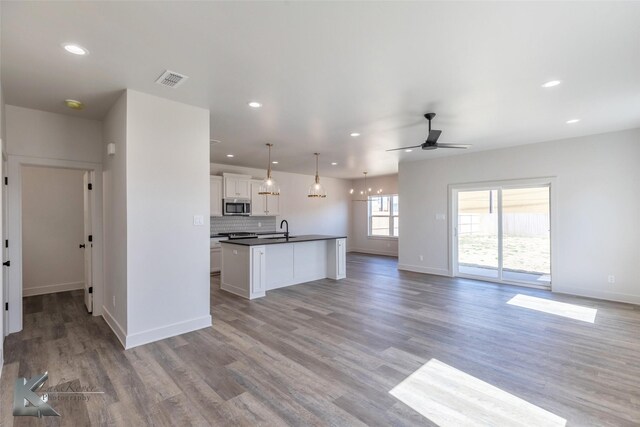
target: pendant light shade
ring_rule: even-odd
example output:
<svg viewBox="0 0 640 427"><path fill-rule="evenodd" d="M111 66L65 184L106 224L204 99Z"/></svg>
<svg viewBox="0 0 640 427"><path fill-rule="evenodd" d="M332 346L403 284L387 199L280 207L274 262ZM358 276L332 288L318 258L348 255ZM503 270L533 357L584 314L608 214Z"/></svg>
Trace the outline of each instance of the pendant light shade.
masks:
<svg viewBox="0 0 640 427"><path fill-rule="evenodd" d="M318 163L319 153L313 153L316 157L316 171L314 183L310 186L308 194L308 198L327 198L326 192L323 186L321 185L318 170Z"/></svg>
<svg viewBox="0 0 640 427"><path fill-rule="evenodd" d="M258 193L260 195L272 195L276 196L280 195L280 188L277 182L272 178L272 174L271 165L272 165L271 158L271 149L274 144L266 143L269 151L268 162L267 174L266 176L260 185Z"/></svg>

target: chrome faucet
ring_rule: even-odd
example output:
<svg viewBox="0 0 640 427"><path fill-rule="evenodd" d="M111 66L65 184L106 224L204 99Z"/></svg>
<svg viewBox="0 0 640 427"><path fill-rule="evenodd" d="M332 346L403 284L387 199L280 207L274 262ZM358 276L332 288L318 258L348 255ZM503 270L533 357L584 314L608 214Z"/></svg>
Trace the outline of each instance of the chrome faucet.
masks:
<svg viewBox="0 0 640 427"><path fill-rule="evenodd" d="M283 224L287 225L286 226L286 230L284 234L286 239L288 240L289 238L289 225L287 220L282 220L280 226L281 230L283 228Z"/></svg>

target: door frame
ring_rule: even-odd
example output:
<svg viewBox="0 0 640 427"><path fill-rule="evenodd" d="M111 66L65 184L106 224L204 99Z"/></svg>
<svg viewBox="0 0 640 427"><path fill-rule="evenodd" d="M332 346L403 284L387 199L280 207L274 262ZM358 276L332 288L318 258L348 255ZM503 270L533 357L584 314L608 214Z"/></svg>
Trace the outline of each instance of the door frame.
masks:
<svg viewBox="0 0 640 427"><path fill-rule="evenodd" d="M449 261L448 265L450 277L460 277L497 283L552 290L557 280L557 238L558 232L557 209L557 177L541 177L533 178L453 184L448 185L448 196L449 200L448 207ZM467 275L456 275L458 256L458 242L456 233L458 205L456 196L458 191L488 190L531 187L544 186L549 186L550 232L550 268L551 282L549 286L543 285L538 285L526 282L500 280L500 277L496 278ZM499 272L502 268L502 201L502 197L498 197L498 228Z"/></svg>
<svg viewBox="0 0 640 427"><path fill-rule="evenodd" d="M92 221L94 248L92 263L93 291L94 305L93 316L102 315L103 299L103 239L102 198L102 165L97 163L40 158L12 155L8 155L8 201L7 218L9 246L8 256L11 263L9 270L9 283L4 285L8 288L9 316L8 333L19 332L23 328L22 295L23 288L22 277L22 166L29 166L70 169L91 171L94 179L91 195L92 211Z"/></svg>

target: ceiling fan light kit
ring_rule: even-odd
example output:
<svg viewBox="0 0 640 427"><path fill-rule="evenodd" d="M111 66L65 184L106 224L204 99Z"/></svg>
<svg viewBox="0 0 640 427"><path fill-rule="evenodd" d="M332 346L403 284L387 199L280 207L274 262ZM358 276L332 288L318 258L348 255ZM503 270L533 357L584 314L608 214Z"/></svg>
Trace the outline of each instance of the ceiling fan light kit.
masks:
<svg viewBox="0 0 640 427"><path fill-rule="evenodd" d="M313 153L316 157L316 170L314 183L310 187L308 193L308 198L326 198L327 196L326 191L322 185L321 185L319 176L318 167L319 153Z"/></svg>
<svg viewBox="0 0 640 427"><path fill-rule="evenodd" d="M269 195L280 196L280 188L278 184L272 177L272 173L271 164L272 166L271 157L271 149L274 144L268 143L266 145L269 151L268 159L268 163L267 174L266 176L260 185L258 193L260 195Z"/></svg>
<svg viewBox="0 0 640 427"><path fill-rule="evenodd" d="M466 149L471 147L471 145L465 144L459 144L439 143L437 142L443 132L440 130L432 130L431 125L431 121L437 115L434 113L427 113L423 116L429 121L429 132L426 140L423 144L412 146L398 148L386 150L387 151L391 151L404 150L409 152L414 148L420 148L423 150L434 150L439 148L443 148Z"/></svg>

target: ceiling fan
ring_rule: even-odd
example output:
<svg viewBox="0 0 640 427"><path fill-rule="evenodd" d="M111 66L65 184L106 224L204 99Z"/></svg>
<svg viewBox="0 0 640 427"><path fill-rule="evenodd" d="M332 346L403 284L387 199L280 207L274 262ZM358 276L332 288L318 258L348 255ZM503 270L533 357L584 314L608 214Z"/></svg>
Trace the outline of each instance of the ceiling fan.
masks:
<svg viewBox="0 0 640 427"><path fill-rule="evenodd" d="M431 130L431 120L437 115L434 113L428 113L423 116L429 121L429 131L427 139L423 144L412 146L398 148L386 150L387 151L407 150L415 148L421 148L424 150L433 150L439 148L447 148L466 149L472 146L471 145L465 144L459 144L439 143L437 142L442 132L441 130Z"/></svg>

